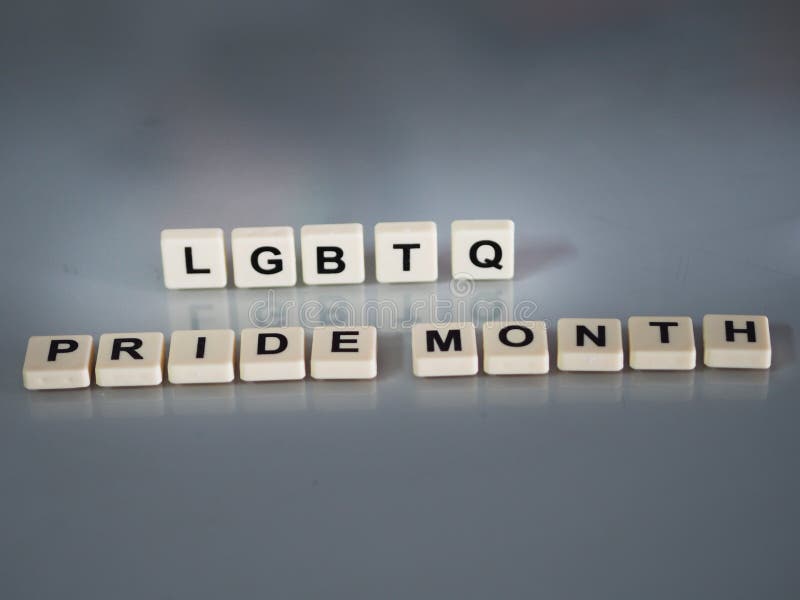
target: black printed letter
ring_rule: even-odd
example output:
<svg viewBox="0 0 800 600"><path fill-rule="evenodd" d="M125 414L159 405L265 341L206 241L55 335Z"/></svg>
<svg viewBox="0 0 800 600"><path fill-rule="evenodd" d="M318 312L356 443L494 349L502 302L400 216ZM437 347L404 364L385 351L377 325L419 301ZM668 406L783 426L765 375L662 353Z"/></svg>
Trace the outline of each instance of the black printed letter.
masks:
<svg viewBox="0 0 800 600"><path fill-rule="evenodd" d="M274 255L280 255L280 251L276 248L269 246L263 246L254 250L251 255L251 265L255 271L261 274L273 274L281 272L283 269L283 261L280 259L270 259L266 262L272 268L266 269L260 266L259 261L259 256L265 252L268 252Z"/></svg>
<svg viewBox="0 0 800 600"><path fill-rule="evenodd" d="M144 358L137 352L143 345L143 340L136 338L115 338L112 345L111 360L120 360L120 352L126 352L134 359L140 360Z"/></svg>
<svg viewBox="0 0 800 600"><path fill-rule="evenodd" d="M393 244L393 249L402 249L402 271L410 271L410 261L411 255L410 251L413 249L418 249L422 246L419 244Z"/></svg>
<svg viewBox="0 0 800 600"><path fill-rule="evenodd" d="M51 340L47 360L51 362L56 360L58 354L63 353L69 353L77 350L79 345L77 341L67 339L65 340Z"/></svg>
<svg viewBox="0 0 800 600"><path fill-rule="evenodd" d="M669 327L679 326L679 322L649 322L649 325L655 327L660 327L660 341L665 344L669 343Z"/></svg>
<svg viewBox="0 0 800 600"><path fill-rule="evenodd" d="M726 341L731 342L735 342L735 334L740 333L746 333L748 342L752 343L756 342L755 322L750 320L746 322L746 327L743 329L735 329L734 324L732 320L726 320L725 325Z"/></svg>
<svg viewBox="0 0 800 600"><path fill-rule="evenodd" d="M184 249L186 268L187 274L207 274L211 272L210 268L202 268L196 269L193 264L192 247L185 247Z"/></svg>
<svg viewBox="0 0 800 600"><path fill-rule="evenodd" d="M288 340L285 335L275 332L277 333L260 333L258 336L258 345L257 354L261 355L270 354L277 354L283 352L288 347ZM266 342L268 338L273 338L277 340L278 344L277 348L270 350L266 348Z"/></svg>
<svg viewBox="0 0 800 600"><path fill-rule="evenodd" d="M332 344L331 352L358 352L358 348L342 348L341 345L346 343L349 344L357 343L358 340L353 338L347 339L343 339L343 336L358 336L359 331L333 331Z"/></svg>
<svg viewBox="0 0 800 600"><path fill-rule="evenodd" d="M579 324L577 327L577 346L584 347L585 337L591 339L594 344L600 347L606 346L605 325L598 325L598 334L596 335L585 326Z"/></svg>
<svg viewBox="0 0 800 600"><path fill-rule="evenodd" d="M462 351L461 331L457 328L452 330L448 330L444 340L443 341L437 330L430 330L426 331L426 343L428 352L435 352L434 344L440 351L448 351L451 345L455 351Z"/></svg>
<svg viewBox="0 0 800 600"><path fill-rule="evenodd" d="M534 336L533 332L530 328L518 325L510 325L501 329L499 333L499 339L501 343L510 347L519 347L526 346L533 342ZM523 335L523 340L518 342L511 341L508 336L511 331L520 331Z"/></svg>
<svg viewBox="0 0 800 600"><path fill-rule="evenodd" d="M345 263L342 259L344 253L341 248L332 246L321 246L317 248L317 270L319 274L334 274L343 272L345 268ZM325 263L336 263L334 267L326 267Z"/></svg>

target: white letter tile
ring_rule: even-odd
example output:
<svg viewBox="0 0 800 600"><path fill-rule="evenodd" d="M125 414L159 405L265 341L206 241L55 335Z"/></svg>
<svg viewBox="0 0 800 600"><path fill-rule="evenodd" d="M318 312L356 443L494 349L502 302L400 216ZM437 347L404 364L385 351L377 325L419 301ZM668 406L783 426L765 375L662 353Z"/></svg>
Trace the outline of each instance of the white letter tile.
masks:
<svg viewBox="0 0 800 600"><path fill-rule="evenodd" d="M306 375L305 354L305 330L301 327L258 328L243 329L241 333L239 364L240 378L244 381L271 381L303 379Z"/></svg>
<svg viewBox="0 0 800 600"><path fill-rule="evenodd" d="M557 321L557 359L558 369L564 371L621 371L624 365L621 322L617 319L575 318L564 318Z"/></svg>
<svg viewBox="0 0 800 600"><path fill-rule="evenodd" d="M478 371L478 355L475 328L472 322L465 323L441 324L415 324L412 329L412 359L414 376L422 377L457 376L475 375Z"/></svg>
<svg viewBox="0 0 800 600"><path fill-rule="evenodd" d="M372 326L329 326L314 328L313 335L311 361L311 376L315 379L371 379L377 376L377 329Z"/></svg>
<svg viewBox="0 0 800 600"><path fill-rule="evenodd" d="M23 369L23 386L30 390L83 388L90 386L90 364L93 358L93 338L88 335L61 335L57 336L33 336L29 338Z"/></svg>
<svg viewBox="0 0 800 600"><path fill-rule="evenodd" d="M234 378L234 357L235 335L232 330L220 329L218 330L179 330L172 333L167 366L169 382L175 384L210 383L222 383L231 382Z"/></svg>
<svg viewBox="0 0 800 600"><path fill-rule="evenodd" d="M161 244L163 271L165 286L170 289L221 288L226 286L227 280L224 235L221 228L199 228L197 229L166 229L161 232Z"/></svg>

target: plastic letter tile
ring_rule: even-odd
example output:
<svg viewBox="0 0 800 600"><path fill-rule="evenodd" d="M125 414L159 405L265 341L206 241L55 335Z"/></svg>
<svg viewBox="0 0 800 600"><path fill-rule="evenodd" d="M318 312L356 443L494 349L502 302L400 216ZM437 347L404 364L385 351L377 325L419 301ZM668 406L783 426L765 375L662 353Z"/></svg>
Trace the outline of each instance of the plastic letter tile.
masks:
<svg viewBox="0 0 800 600"><path fill-rule="evenodd" d="M319 225L306 225L301 228L301 251L304 282L309 285L328 284L346 284L363 283L365 276L363 228L361 224L349 224Z"/></svg>
<svg viewBox="0 0 800 600"><path fill-rule="evenodd" d="M232 231L231 238L233 269L235 286L241 288L268 287L279 287L294 286L297 281L294 230L290 227L257 227L255 228L237 228Z"/></svg>
<svg viewBox="0 0 800 600"><path fill-rule="evenodd" d="M244 381L273 381L302 379L306 376L305 355L305 330L301 327L282 327L278 328L252 328L241 330L239 365L240 378Z"/></svg>
<svg viewBox="0 0 800 600"><path fill-rule="evenodd" d="M165 287L171 289L221 288L227 285L226 260L223 230L218 228L200 228L196 229L166 229L161 232L161 246Z"/></svg>
<svg viewBox="0 0 800 600"><path fill-rule="evenodd" d="M171 338L167 367L169 382L175 384L208 383L224 383L234 380L234 357L235 335L232 330L220 329L218 330L191 330L173 331Z"/></svg>
<svg viewBox="0 0 800 600"><path fill-rule="evenodd" d="M564 318L557 321L557 362L559 370L566 371L621 371L624 365L621 322L617 319L575 318Z"/></svg>
<svg viewBox="0 0 800 600"><path fill-rule="evenodd" d="M728 368L767 369L771 366L772 353L768 320L766 316L754 315L704 315L703 322L704 364L709 367Z"/></svg>
<svg viewBox="0 0 800 600"><path fill-rule="evenodd" d="M630 355L629 360L631 368L639 370L690 370L695 368L696 360L696 352L692 319L688 317L654 316L631 316L628 321L629 351Z"/></svg>
<svg viewBox="0 0 800 600"><path fill-rule="evenodd" d="M377 329L371 326L329 326L314 328L313 335L311 362L311 376L315 379L371 379L377 376Z"/></svg>
<svg viewBox="0 0 800 600"><path fill-rule="evenodd" d="M485 322L483 328L483 369L485 373L493 375L537 374L549 373L549 355L546 325L544 321L519 321L517 322Z"/></svg>
<svg viewBox="0 0 800 600"><path fill-rule="evenodd" d="M478 279L512 279L514 274L514 222L510 220L457 220L452 222L451 234L452 276L455 279L465 278Z"/></svg>
<svg viewBox="0 0 800 600"><path fill-rule="evenodd" d="M162 381L164 356L164 335L160 332L141 332L137 333L110 333L101 335L98 346L95 375L97 385L102 387L159 385Z"/></svg>
<svg viewBox="0 0 800 600"><path fill-rule="evenodd" d="M475 328L472 323L454 323L450 324L415 324L412 329L412 359L414 376L422 377L453 376L475 375L478 371L478 358Z"/></svg>
<svg viewBox="0 0 800 600"><path fill-rule="evenodd" d="M90 385L90 366L93 356L93 338L88 335L60 335L56 336L33 336L29 338L23 369L23 386L30 390L83 388Z"/></svg>
<svg viewBox="0 0 800 600"><path fill-rule="evenodd" d="M438 256L437 227L434 222L389 222L375 224L375 252L376 278L378 282L385 283L408 282L427 282L436 281L438 276Z"/></svg>

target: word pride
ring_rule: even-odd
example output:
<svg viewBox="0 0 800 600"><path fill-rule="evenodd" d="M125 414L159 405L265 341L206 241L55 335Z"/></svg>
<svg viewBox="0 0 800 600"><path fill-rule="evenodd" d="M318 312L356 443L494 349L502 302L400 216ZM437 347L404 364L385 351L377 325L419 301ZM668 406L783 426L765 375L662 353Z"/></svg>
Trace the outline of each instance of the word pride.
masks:
<svg viewBox="0 0 800 600"><path fill-rule="evenodd" d="M101 387L161 385L165 358L165 336L160 332L141 333L109 333L101 335L95 357L93 338L88 335L33 336L29 339L23 370L23 385L30 390L89 387L93 361L95 383ZM185 330L172 332L166 369L170 384L224 383L235 380L236 335L233 330ZM305 329L299 327L242 329L239 342L238 367L240 380L253 382L304 379L306 375ZM374 326L328 326L313 329L309 372L314 379L372 379L378 375L377 330ZM490 375L531 375L547 373L551 365L545 321L485 322L482 333L483 371ZM692 320L688 317L655 317L635 316L628 319L629 364L634 370L694 370L696 354ZM771 345L767 316L707 315L703 319L704 364L709 367L767 369L771 363ZM557 321L557 369L564 371L620 371L624 366L622 325L619 319L564 318ZM411 331L412 369L417 377L476 375L479 369L478 343L474 324L468 323L416 324Z"/></svg>
<svg viewBox="0 0 800 600"><path fill-rule="evenodd" d="M294 230L290 227L235 228L231 235L232 264L235 286L242 288L295 286L297 281L297 266ZM167 229L161 232L161 249L165 287L171 289L221 288L227 286L226 251L223 230L216 228L199 229ZM374 229L376 280L381 283L433 282L438 279L438 251L437 228L435 222L393 222L377 224ZM300 231L301 260L304 283L308 285L364 283L365 277L365 250L362 224L304 225ZM514 223L510 220L458 220L451 223L451 262L453 277L459 279L512 279L514 272Z"/></svg>

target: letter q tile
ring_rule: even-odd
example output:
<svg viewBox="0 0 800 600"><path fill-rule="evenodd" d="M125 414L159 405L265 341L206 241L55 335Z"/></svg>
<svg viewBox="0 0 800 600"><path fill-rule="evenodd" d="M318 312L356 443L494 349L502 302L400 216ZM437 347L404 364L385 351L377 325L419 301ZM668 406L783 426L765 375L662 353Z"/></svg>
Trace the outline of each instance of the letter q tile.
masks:
<svg viewBox="0 0 800 600"><path fill-rule="evenodd" d="M451 247L452 277L457 280L462 278L479 280L510 279L514 277L514 222L510 220L456 220L451 223Z"/></svg>

